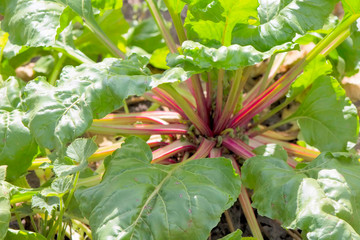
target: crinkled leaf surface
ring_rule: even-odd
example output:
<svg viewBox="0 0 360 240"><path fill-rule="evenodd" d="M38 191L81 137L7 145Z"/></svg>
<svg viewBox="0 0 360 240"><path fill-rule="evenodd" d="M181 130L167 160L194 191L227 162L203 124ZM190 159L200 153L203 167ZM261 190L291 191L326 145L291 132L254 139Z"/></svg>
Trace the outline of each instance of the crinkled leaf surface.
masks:
<svg viewBox="0 0 360 240"><path fill-rule="evenodd" d="M297 120L302 134L306 142L322 151L345 151L354 146L357 140L359 129L359 120L356 108L346 96L344 91L336 79L326 76L322 76L315 81L307 96L298 109L289 119Z"/></svg>
<svg viewBox="0 0 360 240"><path fill-rule="evenodd" d="M6 80L3 84L2 86L0 82L0 109L3 110L9 111L13 110L17 108L20 102L21 90L25 85L25 84L26 83L19 79L14 77L10 77L10 78Z"/></svg>
<svg viewBox="0 0 360 240"><path fill-rule="evenodd" d="M163 165L151 164L152 154L148 144L136 137L130 137L114 154L105 160L106 171L102 181L99 185L90 188L76 190L75 196L85 217L89 219L94 239L207 239L209 232L218 222L222 212L233 204L240 191L240 179L235 173L229 160L224 158L206 159L198 159L172 165Z"/></svg>
<svg viewBox="0 0 360 240"><path fill-rule="evenodd" d="M46 240L46 238L42 235L38 233L27 231L19 230L9 229L6 236L5 240Z"/></svg>
<svg viewBox="0 0 360 240"><path fill-rule="evenodd" d="M52 211L57 209L59 207L60 203L60 202L59 198L55 196L51 196L47 197L40 194L35 194L37 195L32 196L31 205L32 208L36 208L43 209L50 214L51 214Z"/></svg>
<svg viewBox="0 0 360 240"><path fill-rule="evenodd" d="M182 45L182 55L176 54L169 54L167 60L169 66L177 66L179 65L188 71L198 73L211 70L213 68L229 70L233 70L258 63L272 55L274 52L279 51L279 47L270 50L270 51L263 53L258 51L251 46L247 46L243 47L239 45L232 45L228 47L223 46L219 48L213 48L207 47L198 42L186 41ZM280 48L284 50L292 48L294 46L290 44L286 44L280 47Z"/></svg>
<svg viewBox="0 0 360 240"><path fill-rule="evenodd" d="M35 47L40 46L53 46L59 31L65 28L64 23L68 23L70 19L61 14L70 14L70 11L63 11L67 7L71 8L72 11L76 13L86 21L89 26L99 32L102 32L94 17L91 4L91 0L9 0L5 0L5 8L4 19L2 22L2 28L10 34L9 39L15 44Z"/></svg>
<svg viewBox="0 0 360 240"><path fill-rule="evenodd" d="M84 95L77 95L73 92L69 90L57 88L44 81L43 79L36 79L38 80L31 81L24 89L25 98L24 103L28 111L24 119L24 121L29 128L32 134L35 138L38 144L49 149L53 149L56 147L60 147L84 133L87 128L90 127L92 120L92 112L90 107L85 100Z"/></svg>
<svg viewBox="0 0 360 240"><path fill-rule="evenodd" d="M198 41L204 44L219 44L227 46L231 44L231 33L236 23L248 24L250 22L256 23L258 17L257 12L258 2L253 0L244 0L240 1L234 0L198 0L194 1L183 1L189 3L187 17L185 21L185 26L187 30L188 39Z"/></svg>
<svg viewBox="0 0 360 240"><path fill-rule="evenodd" d="M272 157L259 156L248 159L242 168L242 173L243 181L249 188L254 189L253 204L257 209L260 214L282 221L285 228L300 228L308 239L360 239L360 213L360 189L359 185L360 177L360 164L357 158L345 154L335 153L323 153L304 168L295 170L288 166L285 160Z"/></svg>
<svg viewBox="0 0 360 240"><path fill-rule="evenodd" d="M14 43L19 45L34 46L52 46L55 42L55 37L57 33L57 29L60 25L60 16L65 7L61 2L53 0L42 1L34 0L6 0L4 18L2 22L2 28L10 34L9 39Z"/></svg>
<svg viewBox="0 0 360 240"><path fill-rule="evenodd" d="M337 0L270 0L259 0L260 5L258 9L260 22L260 25L256 26L245 24L240 24L236 25L232 34L232 43L243 45L251 45L261 51L266 51L276 46L292 40L296 34L304 34L308 31L322 28L329 15L333 10Z"/></svg>
<svg viewBox="0 0 360 240"><path fill-rule="evenodd" d="M281 159L287 161L288 155L286 151L279 145L275 144L267 144L258 147L253 150L253 151L256 155L273 157Z"/></svg>
<svg viewBox="0 0 360 240"><path fill-rule="evenodd" d="M8 230L11 215L10 208L11 208L10 203L10 199L9 194L10 190L8 188L7 184L3 184L3 181L0 181L0 238L1 240L4 239L7 233L7 228Z"/></svg>
<svg viewBox="0 0 360 240"><path fill-rule="evenodd" d="M10 111L0 110L0 165L8 165L7 172L7 180L14 180L26 172L27 169L31 164L38 151L37 145L34 138L30 133L30 130L22 123L22 119L24 115L24 113L18 110L14 110Z"/></svg>
<svg viewBox="0 0 360 240"><path fill-rule="evenodd" d="M98 148L95 142L91 139L78 138L73 142L69 145L66 151L66 154L69 159L56 159L54 163L54 167L53 169L55 173L59 176L63 176L76 173L76 172L84 170L88 165L88 159ZM72 161L73 159L76 164Z"/></svg>

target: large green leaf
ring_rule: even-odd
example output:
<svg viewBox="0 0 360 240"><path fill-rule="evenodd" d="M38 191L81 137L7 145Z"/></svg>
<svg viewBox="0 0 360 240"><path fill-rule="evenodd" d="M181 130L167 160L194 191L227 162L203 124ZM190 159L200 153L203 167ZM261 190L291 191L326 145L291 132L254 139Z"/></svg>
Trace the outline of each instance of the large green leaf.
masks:
<svg viewBox="0 0 360 240"><path fill-rule="evenodd" d="M258 2L253 0L244 0L240 1L234 0L197 0L195 1L184 1L189 3L187 19L185 21L185 25L189 39L199 41L202 43L215 42L222 45L229 46L231 42L231 36L234 26L239 23L248 25L249 21L255 23L257 19L257 12Z"/></svg>
<svg viewBox="0 0 360 240"><path fill-rule="evenodd" d="M5 0L5 8L4 19L2 22L2 28L9 33L9 39L14 43L19 45L34 46L52 46L55 42L55 37L57 34L57 30L60 25L60 16L65 7L61 2L53 0L10 0Z"/></svg>
<svg viewBox="0 0 360 240"><path fill-rule="evenodd" d="M105 160L106 171L101 183L97 186L86 189L79 189L74 193L80 205L80 209L89 220L94 239L207 239L209 232L218 222L223 211L231 206L236 199L240 191L240 179L235 173L229 160L224 158L206 159L193 160L171 165L163 165L151 164L152 153L148 145L137 137L131 137L110 157Z"/></svg>
<svg viewBox="0 0 360 240"><path fill-rule="evenodd" d="M91 0L74 0L70 1L66 0L5 0L5 9L4 19L2 22L2 28L9 33L9 39L15 44L35 47L40 46L54 46L58 33L62 31L66 26L65 25L74 17L73 12L77 13L81 17L82 17L89 27L98 33L103 34L103 32L97 23L94 17L91 4Z"/></svg>
<svg viewBox="0 0 360 240"><path fill-rule="evenodd" d="M276 46L292 40L296 34L304 34L308 31L322 28L329 15L333 10L337 0L270 0L259 0L260 5L259 10L260 25L256 26L245 24L240 24L236 25L232 34L232 43L243 45L251 45L261 51L266 51Z"/></svg>
<svg viewBox="0 0 360 240"><path fill-rule="evenodd" d="M89 128L92 121L92 112L90 106L86 103L84 95L76 95L73 91L65 89L57 88L44 81L41 77L26 85L24 92L25 97L24 104L28 111L24 119L24 123L28 126L32 134L35 138L38 144L49 149L53 149L56 147L61 147L65 144L72 141L77 137L84 133L87 128Z"/></svg>
<svg viewBox="0 0 360 240"><path fill-rule="evenodd" d="M124 52L126 51L125 47L126 43L125 39L122 35L126 33L129 29L129 25L125 19L121 9L111 10L103 11L95 17L96 21L101 29L118 48ZM82 35L79 36L75 41L75 45L84 53L95 61L98 61L99 57L105 58L113 56L111 52L102 43L96 36L94 32L87 28L85 28Z"/></svg>
<svg viewBox="0 0 360 240"><path fill-rule="evenodd" d="M10 77L10 78L6 80L3 84L2 86L0 82L0 110L4 110L9 111L13 110L17 108L20 102L21 90L25 85L25 84L26 83L19 79L14 77Z"/></svg>
<svg viewBox="0 0 360 240"><path fill-rule="evenodd" d="M32 232L24 230L19 230L9 229L7 234L5 240L46 240L46 237L45 237L39 233Z"/></svg>
<svg viewBox="0 0 360 240"><path fill-rule="evenodd" d="M12 77L5 81L2 86L0 86L0 159L0 165L7 165L7 180L14 180L26 172L27 168L30 166L32 161L37 153L37 145L28 128L21 122L24 114L21 110L17 109L20 101L21 90L25 84L24 82L16 78Z"/></svg>
<svg viewBox="0 0 360 240"><path fill-rule="evenodd" d="M9 225L11 216L10 207L11 209L10 203L10 199L9 194L10 190L8 189L7 184L3 184L3 182L1 179L0 184L0 240L4 239L7 233L7 232Z"/></svg>
<svg viewBox="0 0 360 240"><path fill-rule="evenodd" d="M360 2L356 0L342 0L342 5L344 9L346 16L350 16L356 14L360 14Z"/></svg>
<svg viewBox="0 0 360 240"><path fill-rule="evenodd" d="M30 133L30 130L22 123L22 119L24 115L24 113L18 110L14 110L10 111L0 110L0 165L8 165L7 172L7 180L14 180L26 172L27 168L31 165L32 161L37 154L38 150L35 140Z"/></svg>
<svg viewBox="0 0 360 240"><path fill-rule="evenodd" d="M346 96L345 92L336 79L326 76L322 76L316 80L308 94L296 112L288 118L291 120L297 120L304 140L309 144L316 147L321 151L345 151L353 147L357 140L359 129L359 120L356 108Z"/></svg>
<svg viewBox="0 0 360 240"><path fill-rule="evenodd" d="M243 181L249 188L254 189L253 202L253 206L257 208L258 212L263 215L280 220L285 228L299 228L303 231L302 234L308 239L360 239L360 215L358 214L360 210L360 188L358 183L360 180L360 164L357 158L342 154L323 153L304 168L300 169L293 169L286 164L286 160L270 157L259 156L248 159L242 168Z"/></svg>
<svg viewBox="0 0 360 240"><path fill-rule="evenodd" d="M150 53L154 52L155 50L166 46L165 42L153 18L149 18L137 24L131 28L130 28L127 41L127 45L130 46L136 46L141 48Z"/></svg>
<svg viewBox="0 0 360 240"><path fill-rule="evenodd" d="M198 42L186 41L182 45L182 54L170 54L167 59L168 65L172 67L179 65L188 71L192 71L194 73L198 73L211 70L213 68L229 70L235 70L241 67L243 67L256 64L269 57L280 48L284 50L292 48L294 46L290 44L285 44L279 48L279 46L264 53L258 51L251 46L232 45L228 47L223 46L219 48L213 48L207 47Z"/></svg>

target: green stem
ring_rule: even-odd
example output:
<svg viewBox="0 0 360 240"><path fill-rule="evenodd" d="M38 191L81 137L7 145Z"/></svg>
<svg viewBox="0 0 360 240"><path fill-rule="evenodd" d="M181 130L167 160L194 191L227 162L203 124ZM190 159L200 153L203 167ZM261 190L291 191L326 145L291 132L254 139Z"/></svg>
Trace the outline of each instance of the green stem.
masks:
<svg viewBox="0 0 360 240"><path fill-rule="evenodd" d="M60 58L57 60L53 70L49 78L49 80L48 80L51 85L55 85L55 83L58 77L63 65L65 60L66 60L66 55L64 54L62 54Z"/></svg>
<svg viewBox="0 0 360 240"><path fill-rule="evenodd" d="M30 220L33 228L35 232L38 232L38 229L34 220L33 215L30 215Z"/></svg>
<svg viewBox="0 0 360 240"><path fill-rule="evenodd" d="M24 232L25 229L21 221L21 219L20 215L16 212L14 213L16 218L16 219L19 226L20 230L23 230Z"/></svg>
<svg viewBox="0 0 360 240"><path fill-rule="evenodd" d="M60 197L60 210L58 218L54 224L51 228L48 235L47 239L50 240L54 239L55 234L57 229L58 229L58 225L60 230L61 226L62 218L63 217L64 211L63 199L64 198Z"/></svg>
<svg viewBox="0 0 360 240"><path fill-rule="evenodd" d="M182 42L183 42L187 40L187 39L183 26L180 13L176 12L175 9L173 9L171 4L170 4L169 0L164 0L165 5L166 5L173 22L180 44L181 46Z"/></svg>
<svg viewBox="0 0 360 240"><path fill-rule="evenodd" d="M124 110L124 111L127 115L129 113L129 109L126 101L124 98L123 102L124 106L123 104Z"/></svg>
<svg viewBox="0 0 360 240"><path fill-rule="evenodd" d="M330 44L336 44L336 42L332 42L339 37L338 36L342 35L344 31L347 31L351 24L357 20L359 18L360 14L354 14L348 18L343 20L338 27L337 27L328 35L319 42L315 47L306 57L306 62L310 62L312 60L319 54L325 50ZM337 40L340 41L340 40L341 39Z"/></svg>
<svg viewBox="0 0 360 240"><path fill-rule="evenodd" d="M237 70L236 71L235 76L232 82L229 95L223 111L221 115L220 119L217 123L214 130L215 134L219 133L223 130L231 116L234 111L234 110L239 99L242 91L242 87L245 85L241 83L244 82L242 78L243 69L241 68Z"/></svg>
<svg viewBox="0 0 360 240"><path fill-rule="evenodd" d="M270 58L266 71L263 76L260 82L259 90L258 92L260 93L264 91L266 87L266 85L268 81L267 81L273 65L275 60L275 58L277 55L278 54L273 54Z"/></svg>
<svg viewBox="0 0 360 240"><path fill-rule="evenodd" d="M158 87L164 90L173 97L176 102L181 108L189 119L199 131L203 134L207 136L212 136L213 134L211 130L200 117L192 108L189 104L171 85L167 84L163 84Z"/></svg>
<svg viewBox="0 0 360 240"><path fill-rule="evenodd" d="M98 38L109 50L113 55L120 58L125 59L125 54L118 49L118 48L100 28L97 26L92 25L90 22L85 22L86 26L90 27L89 28Z"/></svg>
<svg viewBox="0 0 360 240"><path fill-rule="evenodd" d="M171 53L173 53L177 52L176 44L171 36L169 31L166 26L162 16L159 10L153 0L146 0L147 4L152 15L155 20L156 23Z"/></svg>

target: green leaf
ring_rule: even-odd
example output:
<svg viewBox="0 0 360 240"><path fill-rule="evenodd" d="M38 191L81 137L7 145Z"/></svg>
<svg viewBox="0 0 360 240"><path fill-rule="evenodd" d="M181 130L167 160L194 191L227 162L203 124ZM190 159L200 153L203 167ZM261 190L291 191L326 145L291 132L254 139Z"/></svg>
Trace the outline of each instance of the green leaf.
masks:
<svg viewBox="0 0 360 240"><path fill-rule="evenodd" d="M244 0L240 1L234 0L199 0L195 1L184 1L189 2L188 13L185 21L185 25L188 34L188 38L195 41L199 41L204 44L211 42L215 42L222 45L229 46L231 43L231 37L234 26L239 23L244 24L248 24L249 22L256 23L258 17L257 12L258 2L253 0Z"/></svg>
<svg viewBox="0 0 360 240"><path fill-rule="evenodd" d="M119 9L121 8L123 4L122 1L118 0L91 0L92 6L99 9L105 9L103 10L114 9Z"/></svg>
<svg viewBox="0 0 360 240"><path fill-rule="evenodd" d="M26 172L29 166L30 167L33 160L37 154L38 148L34 138L30 133L30 130L22 124L22 120L24 113L18 110L14 110L10 111L0 110L0 165L7 165L7 178L9 181L14 180Z"/></svg>
<svg viewBox="0 0 360 240"><path fill-rule="evenodd" d="M57 29L60 25L60 16L65 7L61 2L53 0L10 0L5 0L5 9L4 18L2 22L2 29L8 32L10 41L18 45L23 45L35 47L40 46L52 46L55 42L55 37L57 34Z"/></svg>
<svg viewBox="0 0 360 240"><path fill-rule="evenodd" d="M236 25L232 34L232 43L239 44L243 46L247 45L251 45L260 51L267 51L275 46L283 44L292 41L296 34L300 34L304 35L307 31L321 29L328 18L338 0L309 0L305 1L301 0L289 0L283 1L273 0L269 1L265 0L259 0L260 5L259 10L260 25L256 26L245 24L240 24Z"/></svg>
<svg viewBox="0 0 360 240"><path fill-rule="evenodd" d="M287 95L286 96L287 98L292 99L297 96L305 90L319 77L323 75L327 75L331 73L332 71L332 67L331 63L329 63L323 55L318 55L315 59L310 62L304 69L303 73L293 82Z"/></svg>
<svg viewBox="0 0 360 240"><path fill-rule="evenodd" d="M80 204L80 209L89 220L94 239L182 239L186 238L193 239L206 239L210 231L218 222L223 211L231 206L236 199L240 191L240 181L228 159L222 158L193 160L171 165L165 165L151 164L152 153L147 143L136 137L129 137L119 150L105 160L106 171L102 181L99 185L90 188L76 190L75 196Z"/></svg>
<svg viewBox="0 0 360 240"><path fill-rule="evenodd" d="M272 157L278 158L283 160L286 161L287 161L288 157L288 155L286 151L279 145L275 144L265 144L267 145L263 145L254 149L253 152L257 155Z"/></svg>
<svg viewBox="0 0 360 240"><path fill-rule="evenodd" d="M20 230L8 229L8 231L5 240L46 240L46 238L42 235L38 233L28 231L24 230Z"/></svg>
<svg viewBox="0 0 360 240"><path fill-rule="evenodd" d="M5 165L0 165L0 181L4 181L6 177L6 172L7 166Z"/></svg>
<svg viewBox="0 0 360 240"><path fill-rule="evenodd" d="M169 69L168 65L167 67L166 59L169 52L169 50L167 47L163 47L163 48L156 49L151 56L149 63L153 66L160 69Z"/></svg>
<svg viewBox="0 0 360 240"><path fill-rule="evenodd" d="M35 138L38 144L49 149L53 149L56 147L60 147L84 133L87 128L89 128L92 121L92 112L90 106L87 104L83 95L77 95L73 92L69 90L59 89L42 80L42 78L38 78L25 86L24 91L25 98L24 101L24 105L28 111L24 118L24 122L29 128L32 134Z"/></svg>
<svg viewBox="0 0 360 240"><path fill-rule="evenodd" d="M182 55L176 54L169 54L167 59L168 65L172 67L177 66L181 66L187 71L191 71L194 73L198 73L211 70L213 68L229 70L235 70L241 67L249 66L258 63L272 55L275 52L280 51L278 47L264 53L258 51L251 46L247 46L243 47L238 45L232 45L228 47L223 46L219 48L210 48L205 46L200 43L191 41L185 41L182 45ZM280 47L284 50L294 47L290 44L286 44Z"/></svg>
<svg viewBox="0 0 360 240"><path fill-rule="evenodd" d="M55 196L51 196L47 197L40 194L35 194L37 195L32 196L31 205L32 208L37 208L42 210L43 209L50 214L53 212L51 211L58 209L60 202L59 198Z"/></svg>
<svg viewBox="0 0 360 240"><path fill-rule="evenodd" d="M237 229L237 230L231 233L220 239L218 240L241 240L242 238L242 231L239 229Z"/></svg>
<svg viewBox="0 0 360 240"><path fill-rule="evenodd" d="M6 184L5 185L3 181L0 181L0 238L1 240L5 238L9 226L11 215L10 208L11 208L10 204L10 200L9 193L10 191Z"/></svg>
<svg viewBox="0 0 360 240"><path fill-rule="evenodd" d="M56 159L54 163L54 167L53 169L57 176L64 176L78 172L84 170L88 165L88 159L98 148L95 142L91 139L77 139L69 145L66 151L66 155L70 158L69 160L65 159ZM74 164L70 159L74 160L78 165Z"/></svg>
<svg viewBox="0 0 360 240"><path fill-rule="evenodd" d="M358 137L359 127L359 120L356 108L346 96L345 92L336 79L326 76L322 76L316 80L308 94L296 112L290 116L288 120L297 120L303 137L308 144L317 148L321 151L345 151L352 148L356 143Z"/></svg>
<svg viewBox="0 0 360 240"><path fill-rule="evenodd" d="M65 176L56 178L55 179L51 184L51 189L55 191L57 193L61 195L62 195L68 192L73 186L73 176Z"/></svg>
<svg viewBox="0 0 360 240"><path fill-rule="evenodd" d="M25 86L25 82L15 77L10 77L10 78L6 80L3 84L4 85L0 85L0 110L4 110L9 111L13 110L17 108L20 102L21 93L21 89Z"/></svg>
<svg viewBox="0 0 360 240"><path fill-rule="evenodd" d="M121 35L126 34L129 28L129 25L125 19L121 9L117 9L115 10L111 10L103 11L95 18L97 23L102 30L109 38L121 51L125 52L126 50L125 46L126 44L125 38ZM106 57L113 57L112 53L107 49L92 30L85 28L82 35L77 38L74 42L76 47L77 47L88 56L95 61L98 61L99 57L105 58Z"/></svg>
<svg viewBox="0 0 360 240"><path fill-rule="evenodd" d="M360 188L358 184L360 177L360 164L356 157L351 157L350 155L335 153L323 153L304 168L295 170L289 167L283 159L259 156L248 159L242 167L243 181L246 186L254 190L253 201L253 206L257 208L259 214L282 221L285 228L300 228L304 237L308 239L360 239L360 221L358 212L360 211Z"/></svg>
<svg viewBox="0 0 360 240"><path fill-rule="evenodd" d="M146 52L151 53L155 51L157 49L162 48L166 46L165 42L153 18L149 18L137 24L129 30L129 35L127 41L127 45L130 46L137 46L145 50Z"/></svg>
<svg viewBox="0 0 360 240"><path fill-rule="evenodd" d="M360 2L356 0L342 0L342 5L344 9L346 16L347 17L355 14L359 14L360 12Z"/></svg>
<svg viewBox="0 0 360 240"><path fill-rule="evenodd" d="M35 64L35 65L33 69L35 72L47 75L49 75L54 67L55 63L55 60L53 56L49 55L48 56L40 57L40 58Z"/></svg>

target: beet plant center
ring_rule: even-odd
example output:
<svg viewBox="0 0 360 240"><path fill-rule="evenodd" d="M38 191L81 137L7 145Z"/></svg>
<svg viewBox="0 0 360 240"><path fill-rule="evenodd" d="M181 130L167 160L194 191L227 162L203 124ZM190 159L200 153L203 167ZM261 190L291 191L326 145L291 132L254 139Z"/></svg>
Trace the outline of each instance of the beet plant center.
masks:
<svg viewBox="0 0 360 240"><path fill-rule="evenodd" d="M80 239L198 240L279 239L360 239L360 150L359 141L360 83L360 2L356 0L141 0L0 0L0 239Z"/></svg>

